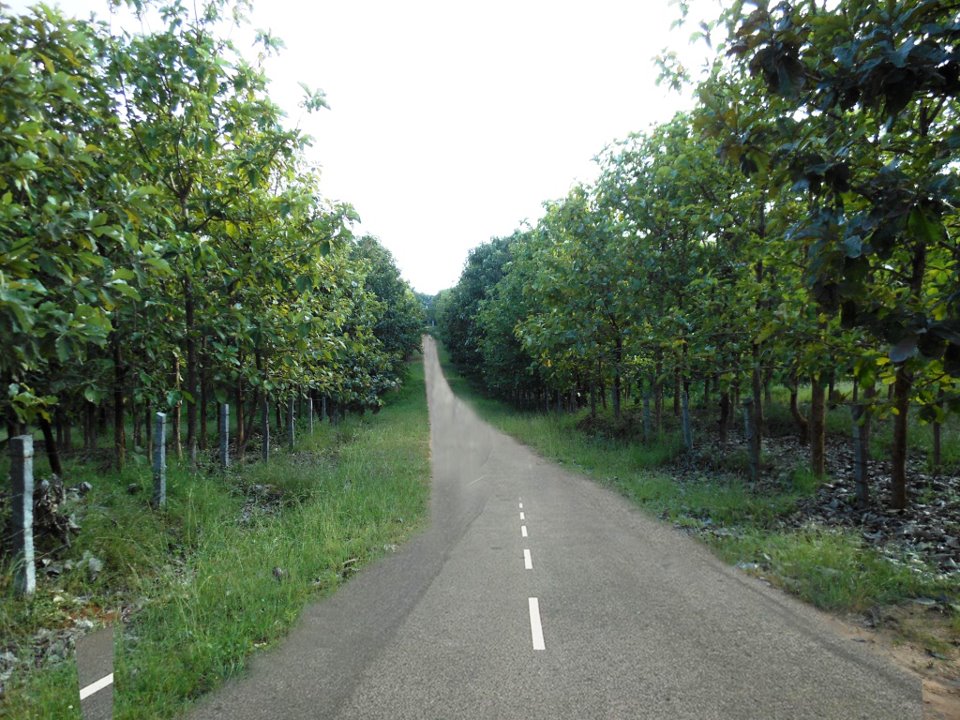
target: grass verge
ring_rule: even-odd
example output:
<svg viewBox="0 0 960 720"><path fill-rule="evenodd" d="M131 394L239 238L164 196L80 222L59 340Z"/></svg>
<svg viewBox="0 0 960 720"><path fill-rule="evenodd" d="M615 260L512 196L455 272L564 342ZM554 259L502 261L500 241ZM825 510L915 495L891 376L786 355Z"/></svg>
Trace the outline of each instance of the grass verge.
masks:
<svg viewBox="0 0 960 720"><path fill-rule="evenodd" d="M42 584L32 603L13 599L7 570L1 575L0 646L20 648L26 668L40 629L68 625L81 617L101 621L114 619L118 607L134 610L117 641L115 718L173 718L194 700L243 670L248 656L284 636L310 599L332 591L361 564L386 552L422 525L429 495L429 431L421 362L411 363L409 380L377 416L352 417L336 427L324 426L302 439L293 453L278 453L269 463L248 465L228 475L197 475L176 469L168 473L168 508L160 514L147 509L149 470L133 467L120 476L89 478L94 488L84 501L83 530L68 556L82 559L84 550L103 560L104 570L94 579L82 565ZM55 659L49 666L16 672L0 703L0 716L15 718L80 718L75 665ZM84 480L84 468L71 468L70 484ZM128 484L142 485L142 492L128 493Z"/></svg>

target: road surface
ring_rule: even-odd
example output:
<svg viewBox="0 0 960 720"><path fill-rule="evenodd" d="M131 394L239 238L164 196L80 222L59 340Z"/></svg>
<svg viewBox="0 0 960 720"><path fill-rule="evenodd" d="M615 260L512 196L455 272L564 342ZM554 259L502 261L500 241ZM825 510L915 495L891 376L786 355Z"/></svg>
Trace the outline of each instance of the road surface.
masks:
<svg viewBox="0 0 960 720"><path fill-rule="evenodd" d="M836 633L819 613L718 562L702 545L642 514L621 497L549 463L486 424L451 393L441 373L433 340L425 339L433 476L430 528L397 552L365 569L331 597L309 608L290 637L278 648L255 658L250 672L200 704L192 719L330 718L344 719L550 719L627 718L904 720L923 717L920 682Z"/></svg>

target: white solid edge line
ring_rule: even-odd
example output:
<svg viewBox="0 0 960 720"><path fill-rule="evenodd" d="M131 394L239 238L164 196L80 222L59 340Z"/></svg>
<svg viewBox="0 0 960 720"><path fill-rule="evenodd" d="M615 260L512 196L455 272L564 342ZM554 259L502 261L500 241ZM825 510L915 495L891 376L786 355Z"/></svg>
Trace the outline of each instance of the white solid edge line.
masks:
<svg viewBox="0 0 960 720"><path fill-rule="evenodd" d="M545 646L539 608L538 598L532 597L529 600L529 610L531 627L533 650L545 650Z"/></svg>
<svg viewBox="0 0 960 720"><path fill-rule="evenodd" d="M83 701L88 697L96 693L113 684L114 678L113 672L80 690L80 700Z"/></svg>
<svg viewBox="0 0 960 720"><path fill-rule="evenodd" d="M523 550L524 556L524 561L525 569L532 570L532 560L529 548Z"/></svg>
<svg viewBox="0 0 960 720"><path fill-rule="evenodd" d="M521 533L523 538L529 537L528 536L527 528L524 524L522 527L521 525Z"/></svg>
<svg viewBox="0 0 960 720"><path fill-rule="evenodd" d="M520 518L521 520L525 520L525 514L524 512L520 512Z"/></svg>

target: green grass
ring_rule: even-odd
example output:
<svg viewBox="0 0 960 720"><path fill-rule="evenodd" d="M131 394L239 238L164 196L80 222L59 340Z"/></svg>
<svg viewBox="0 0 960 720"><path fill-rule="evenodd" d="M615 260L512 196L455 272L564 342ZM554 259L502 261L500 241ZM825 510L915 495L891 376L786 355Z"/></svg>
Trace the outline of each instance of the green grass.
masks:
<svg viewBox="0 0 960 720"><path fill-rule="evenodd" d="M385 547L402 541L422 525L429 495L428 425L421 364L414 363L407 384L377 416L353 417L335 427L323 425L311 436L302 436L294 453L277 452L269 464L252 464L228 475L169 471L169 507L159 514L147 509L148 493L127 494L127 483L150 484L148 472L143 467L96 479L73 557L86 549L105 560L105 572L94 582L68 572L57 582L44 580L33 603L13 600L7 579L0 615L2 645L22 641L51 620L67 621L67 613L52 599L58 594L84 593L91 596L83 607L117 607L121 600L146 599L145 605L124 628L117 645L115 718L172 717L183 711L190 702L243 670L249 654L282 638L310 600L334 590L351 569L384 553ZM16 676L0 707L0 715L19 718L79 718L73 662ZM259 511L244 512L254 484L270 495ZM75 467L69 483L79 482L83 472Z"/></svg>
<svg viewBox="0 0 960 720"><path fill-rule="evenodd" d="M718 555L731 564L748 563L772 581L818 607L853 612L918 596L958 595L959 582L942 580L925 567L891 561L865 545L860 535L851 530L789 529L780 521L802 499L814 495L821 481L804 468L797 468L779 483L754 490L742 479L747 455L733 451L716 464L722 469L715 473L673 475L663 466L681 451L674 432L649 445L589 437L576 427L587 411L570 414L544 414L520 412L498 401L482 396L455 370L441 346L439 355L452 390L469 402L488 421L550 459L579 470L599 482L616 489L646 511L682 527L693 529L712 546ZM850 431L849 410L840 406L830 414L831 429ZM787 407L781 407L782 421L791 422Z"/></svg>

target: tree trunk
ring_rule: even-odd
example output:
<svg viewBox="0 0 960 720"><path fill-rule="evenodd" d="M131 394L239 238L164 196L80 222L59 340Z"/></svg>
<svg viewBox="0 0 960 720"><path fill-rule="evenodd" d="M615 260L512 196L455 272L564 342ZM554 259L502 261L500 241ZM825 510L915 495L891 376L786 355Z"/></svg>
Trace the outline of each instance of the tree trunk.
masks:
<svg viewBox="0 0 960 720"><path fill-rule="evenodd" d="M39 423L44 439L45 452L49 462L51 472L62 480L64 476L58 448L54 433L50 423L46 418L40 417Z"/></svg>
<svg viewBox="0 0 960 720"><path fill-rule="evenodd" d="M807 420L802 414L799 408L798 399L798 381L795 375L791 377L790 394L790 411L796 425L799 439L802 445L809 443L809 428Z"/></svg>
<svg viewBox="0 0 960 720"><path fill-rule="evenodd" d="M148 458L153 458L153 436L152 434L153 430L151 421L152 417L152 413L148 402L146 410L144 410L145 420L144 424L146 440L146 452Z"/></svg>
<svg viewBox="0 0 960 720"><path fill-rule="evenodd" d="M722 448L727 444L732 405L730 393L728 389L724 389L721 393L720 398L720 414L718 423L719 441Z"/></svg>
<svg viewBox="0 0 960 720"><path fill-rule="evenodd" d="M177 459L181 461L183 457L182 434L182 428L181 413L183 402L181 397L173 409L173 417L172 421L174 446ZM181 377L180 358L176 355L175 362L175 386L178 391L181 389Z"/></svg>
<svg viewBox="0 0 960 720"><path fill-rule="evenodd" d="M681 413L681 372L679 368L677 368L674 373L673 394L673 411L674 417L679 418Z"/></svg>
<svg viewBox="0 0 960 720"><path fill-rule="evenodd" d="M854 450L854 480L858 506L862 509L867 508L869 501L869 444L870 418L869 413L864 405L858 403L851 406Z"/></svg>
<svg viewBox="0 0 960 720"><path fill-rule="evenodd" d="M906 469L909 403L909 398L912 385L912 376L905 364L898 367L894 387L893 407L895 412L893 430L893 442L891 452L892 473L891 480L891 507L895 509L905 509L907 504L906 491Z"/></svg>
<svg viewBox="0 0 960 720"><path fill-rule="evenodd" d="M766 430L763 403L763 384L762 369L760 366L760 344L754 343L752 347L752 354L753 364L751 376L751 387L752 397L754 404L754 419L756 424L757 434L757 438L756 442L762 447L762 437Z"/></svg>
<svg viewBox="0 0 960 720"><path fill-rule="evenodd" d="M936 404L938 413L937 418L932 425L933 442L932 453L932 462L934 473L939 475L942 467L942 424L939 419L941 413L943 408L944 398L944 392L941 388L938 392Z"/></svg>
<svg viewBox="0 0 960 720"><path fill-rule="evenodd" d="M199 418L199 448L205 452L208 447L208 431L207 427L208 417L208 382L209 378L208 365L208 359L205 339L201 339L199 378L199 399L200 403Z"/></svg>
<svg viewBox="0 0 960 720"><path fill-rule="evenodd" d="M245 424L245 413L244 406L245 400L243 388L243 381L238 377L235 390L236 424L237 428L236 433L235 443L238 450L237 457L242 459L242 449L245 448L246 441Z"/></svg>
<svg viewBox="0 0 960 720"><path fill-rule="evenodd" d="M615 418L619 418L621 414L621 405L622 383L621 372L623 349L622 338L618 336L615 343L614 354L614 375L613 398L613 410Z"/></svg>
<svg viewBox="0 0 960 720"><path fill-rule="evenodd" d="M643 396L643 423L644 443L651 443L652 437L650 399L650 393L648 389L645 389Z"/></svg>
<svg viewBox="0 0 960 720"><path fill-rule="evenodd" d="M195 330L195 300L191 278L185 277L183 282L184 290L186 358L187 363L185 392L190 396L187 402L187 438L188 456L191 466L195 468L197 464L198 436L197 428L198 370L198 354Z"/></svg>
<svg viewBox="0 0 960 720"><path fill-rule="evenodd" d="M112 350L114 369L113 387L114 415L114 462L117 469L122 469L125 463L126 440L125 427L124 398L125 370L119 340L114 332L112 340Z"/></svg>
<svg viewBox="0 0 960 720"><path fill-rule="evenodd" d="M809 426L811 453L811 472L818 478L823 477L825 473L825 389L821 374L814 374L811 378L811 404Z"/></svg>
<svg viewBox="0 0 960 720"><path fill-rule="evenodd" d="M693 447L692 440L692 433L690 420L689 403L689 391L684 388L681 400L682 408L681 421L683 442L686 451L692 451Z"/></svg>
<svg viewBox="0 0 960 720"><path fill-rule="evenodd" d="M661 380L663 368L662 367L661 351L658 349L655 367L654 392L654 432L659 436L662 432L662 425L664 398L663 385Z"/></svg>

